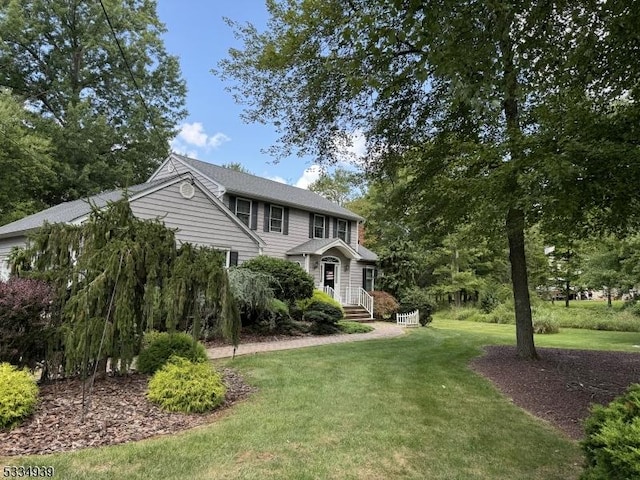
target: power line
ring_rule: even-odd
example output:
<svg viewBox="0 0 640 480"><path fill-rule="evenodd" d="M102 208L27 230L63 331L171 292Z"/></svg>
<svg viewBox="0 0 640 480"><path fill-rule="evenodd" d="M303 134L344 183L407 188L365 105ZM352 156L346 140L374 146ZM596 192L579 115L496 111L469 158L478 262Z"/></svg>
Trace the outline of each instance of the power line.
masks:
<svg viewBox="0 0 640 480"><path fill-rule="evenodd" d="M159 132L152 113L145 100L131 67L113 26L110 18L103 2L103 0L99 0L103 12L107 23L118 48L120 55L124 62L126 68L132 81L137 94L148 116L152 129L161 141L163 141L163 139ZM173 160L172 156L170 154L169 160L173 167L173 170L177 173L180 178L184 178L182 173L178 171L178 169Z"/></svg>

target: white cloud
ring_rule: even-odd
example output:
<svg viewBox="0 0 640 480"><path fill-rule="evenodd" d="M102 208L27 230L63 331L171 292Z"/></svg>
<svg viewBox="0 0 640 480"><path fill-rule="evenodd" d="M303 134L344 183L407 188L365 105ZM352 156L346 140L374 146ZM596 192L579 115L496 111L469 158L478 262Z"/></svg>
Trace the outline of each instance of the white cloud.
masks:
<svg viewBox="0 0 640 480"><path fill-rule="evenodd" d="M321 173L321 168L317 165L312 165L306 169L301 177L297 181L294 186L305 189L308 189L309 185L314 182L320 177Z"/></svg>
<svg viewBox="0 0 640 480"><path fill-rule="evenodd" d="M336 136L334 140L334 146L337 152L339 162L346 164L362 164L368 154L366 137L362 131L358 129L351 133L347 134L346 138Z"/></svg>
<svg viewBox="0 0 640 480"><path fill-rule="evenodd" d="M269 179L283 184L288 184L287 180L279 176L267 176L265 177Z"/></svg>
<svg viewBox="0 0 640 480"><path fill-rule="evenodd" d="M205 148L205 150L216 149L224 143L231 140L229 136L221 132L217 132L212 135L208 135L204 130L203 124L199 122L187 123L182 125L180 131L171 143L172 150L192 157L196 156L193 147Z"/></svg>

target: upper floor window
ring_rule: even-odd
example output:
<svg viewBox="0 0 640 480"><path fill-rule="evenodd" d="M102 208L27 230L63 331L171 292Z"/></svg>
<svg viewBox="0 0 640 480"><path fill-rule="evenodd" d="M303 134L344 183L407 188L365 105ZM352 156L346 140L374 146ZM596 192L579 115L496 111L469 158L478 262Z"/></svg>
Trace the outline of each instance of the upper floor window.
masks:
<svg viewBox="0 0 640 480"><path fill-rule="evenodd" d="M251 210L251 201L246 199L240 198L236 198L236 209L235 214L245 225L250 226Z"/></svg>
<svg viewBox="0 0 640 480"><path fill-rule="evenodd" d="M314 215L314 230L313 228L314 234L314 238L325 238L325 217L322 215Z"/></svg>
<svg viewBox="0 0 640 480"><path fill-rule="evenodd" d="M282 233L283 229L283 225L284 209L283 207L271 205L270 207L269 222L269 231L274 232Z"/></svg>
<svg viewBox="0 0 640 480"><path fill-rule="evenodd" d="M347 242L347 222L346 220L338 219L336 224L337 236L340 239L346 242Z"/></svg>

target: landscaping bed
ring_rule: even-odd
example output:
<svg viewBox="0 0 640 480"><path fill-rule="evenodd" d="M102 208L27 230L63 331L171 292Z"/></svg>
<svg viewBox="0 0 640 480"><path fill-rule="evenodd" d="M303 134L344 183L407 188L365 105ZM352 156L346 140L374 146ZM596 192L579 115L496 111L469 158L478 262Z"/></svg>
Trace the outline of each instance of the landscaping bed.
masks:
<svg viewBox="0 0 640 480"><path fill-rule="evenodd" d="M536 349L541 359L537 361L525 361L518 358L513 346L486 346L484 355L475 359L471 362L472 369L491 380L501 392L512 399L514 403L536 416L548 421L573 439L581 439L584 433L582 423L589 413L589 407L592 403L607 404L615 397L623 393L630 384L640 382L640 355L632 353L541 348Z"/></svg>
<svg viewBox="0 0 640 480"><path fill-rule="evenodd" d="M165 412L148 401L145 396L149 379L147 375L137 374L109 377L95 382L91 399L91 406L82 423L82 382L77 379L56 381L40 387L40 399L35 413L20 426L8 431L0 432L0 456L42 454L135 441L159 435L169 434L211 422L230 406L252 393L255 389L247 385L237 373L227 368L220 368L227 390L225 401L221 407L207 414L185 414Z"/></svg>

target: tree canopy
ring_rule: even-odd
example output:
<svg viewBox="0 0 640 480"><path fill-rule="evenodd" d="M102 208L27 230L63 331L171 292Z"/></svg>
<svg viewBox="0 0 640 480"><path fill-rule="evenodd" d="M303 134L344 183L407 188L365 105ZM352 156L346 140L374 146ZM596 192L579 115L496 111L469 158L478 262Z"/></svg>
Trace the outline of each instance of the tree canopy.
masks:
<svg viewBox="0 0 640 480"><path fill-rule="evenodd" d="M51 205L102 191L142 182L168 154L169 141L175 133L176 123L185 116L185 84L181 77L177 58L166 53L161 36L165 29L156 14L156 2L152 0L55 1L41 0L0 0L0 87L8 88L28 103L30 109L38 114L37 130L49 138L56 177L37 193L36 200Z"/></svg>
<svg viewBox="0 0 640 480"><path fill-rule="evenodd" d="M246 120L274 123L282 135L273 150L281 155L295 152L312 155L322 162L337 162L341 156L334 146L359 131L367 137L369 168L376 177L402 183L388 199L388 217L404 219L409 215L421 219L424 231L450 232L472 216L483 219L486 230L502 230L508 241L516 318L518 355L535 359L524 235L528 226L542 221L549 230L620 227L638 218L638 194L629 181L640 177L637 120L637 83L628 80L623 56L593 65L603 55L594 46L618 53L618 42L631 50L635 44L620 27L638 8L625 9L597 2L417 2L354 0L267 0L270 20L264 33L252 26L230 22L243 42L242 49L232 49L220 65L221 75L239 80L233 87L236 99L246 104ZM615 167L603 175L607 159ZM633 197L623 206L619 199ZM621 132L610 125L624 126ZM612 213L613 204L622 210Z"/></svg>

